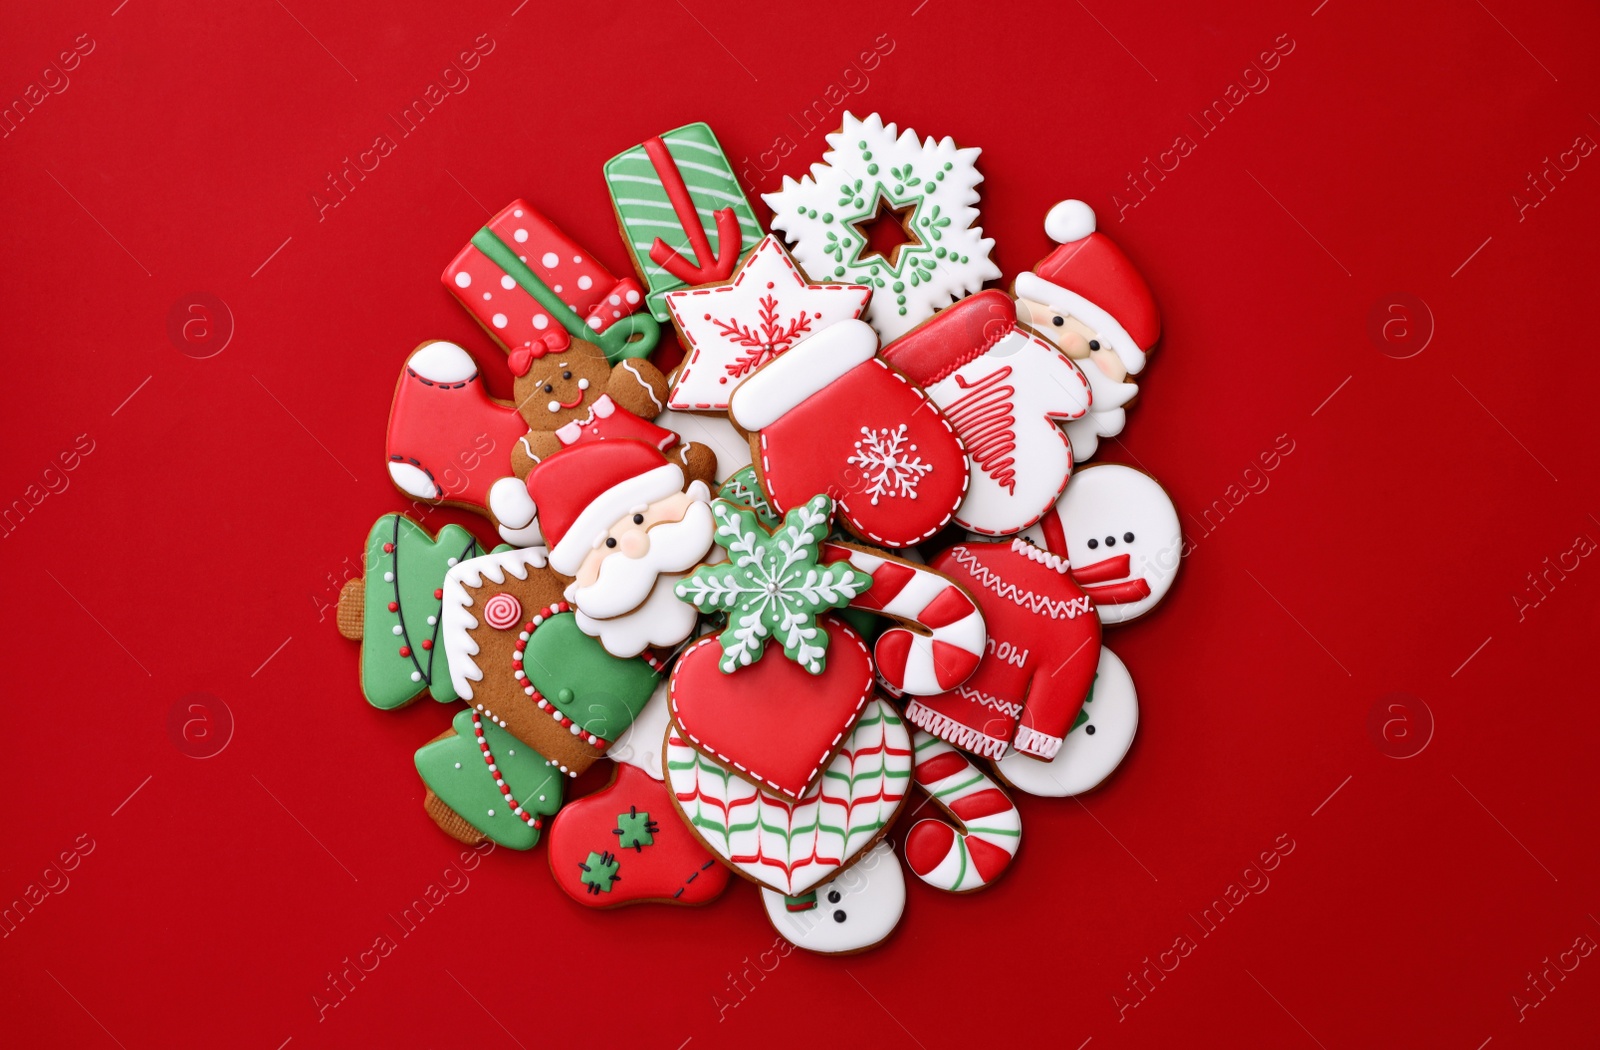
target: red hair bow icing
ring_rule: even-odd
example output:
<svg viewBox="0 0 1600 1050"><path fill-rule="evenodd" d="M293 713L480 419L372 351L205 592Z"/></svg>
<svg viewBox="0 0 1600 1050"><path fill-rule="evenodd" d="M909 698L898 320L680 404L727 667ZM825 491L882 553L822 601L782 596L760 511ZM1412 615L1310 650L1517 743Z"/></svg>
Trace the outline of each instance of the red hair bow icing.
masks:
<svg viewBox="0 0 1600 1050"><path fill-rule="evenodd" d="M570 345L572 337L564 330L557 329L547 332L537 340L512 351L509 356L509 366L513 376L522 377L528 373L534 361L548 354L566 350Z"/></svg>

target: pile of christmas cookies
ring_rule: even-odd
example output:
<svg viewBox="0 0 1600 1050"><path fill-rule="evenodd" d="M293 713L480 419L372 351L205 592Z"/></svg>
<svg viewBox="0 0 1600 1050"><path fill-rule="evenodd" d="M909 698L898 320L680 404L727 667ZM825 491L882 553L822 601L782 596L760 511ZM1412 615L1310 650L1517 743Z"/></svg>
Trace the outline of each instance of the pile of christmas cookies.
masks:
<svg viewBox="0 0 1600 1050"><path fill-rule="evenodd" d="M474 352L442 340L422 343L400 368L386 439L390 475L412 508L380 517L366 540L365 574L340 595L339 629L361 643L361 689L372 707L394 710L425 694L459 708L448 730L415 752L426 814L460 842L545 850L556 882L577 905L709 904L737 877L756 884L780 936L813 952L858 952L887 938L906 906L905 871L939 891L967 893L999 879L1018 853L1022 828L1013 793L1064 798L1096 787L1125 757L1138 724L1134 682L1101 633L1150 611L1167 594L1181 557L1179 517L1156 481L1125 465L1080 466L1119 431L1160 326L1150 288L1082 202L1062 201L1044 219L1055 248L1004 292L979 223L977 150L847 114L820 164L766 196L773 233L764 230L710 128L691 123L624 150L602 169L636 274L617 276L524 200L506 206L446 266L442 282L507 357L515 398L489 396ZM483 513L504 541L491 549L456 524L430 534L420 523L440 503ZM611 764L609 785L573 799L572 781L599 761ZM919 791L937 807L907 827L894 826Z"/></svg>

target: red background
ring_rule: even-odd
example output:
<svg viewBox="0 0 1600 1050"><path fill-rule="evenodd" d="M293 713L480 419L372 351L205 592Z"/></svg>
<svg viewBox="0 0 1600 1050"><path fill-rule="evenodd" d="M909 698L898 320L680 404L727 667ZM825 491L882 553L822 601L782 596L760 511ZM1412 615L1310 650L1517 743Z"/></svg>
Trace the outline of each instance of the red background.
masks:
<svg viewBox="0 0 1600 1050"><path fill-rule="evenodd" d="M82 33L94 49L0 145L6 211L2 503L20 498L82 433L94 448L3 540L11 729L1 765L0 902L15 900L82 833L95 848L0 945L0 1041L27 1046L718 1046L855 1042L936 1049L1039 1036L1052 1046L1574 1046L1600 1027L1600 955L1586 958L1533 1008L1526 975L1585 936L1599 944L1593 706L1597 568L1565 552L1599 541L1590 322L1571 305L1593 299L1600 155L1583 160L1534 208L1526 176L1599 129L1592 6L1575 3L1238 2L1202 14L1175 3L815 5L762 15L732 0L554 6L538 3L187 4L102 0L9 10L0 26L0 94L13 99ZM375 515L404 505L384 476L382 434L396 370L421 339L452 338L474 350L504 394L504 360L437 282L440 269L495 208L526 195L618 272L626 272L599 165L649 134L704 118L740 167L787 134L794 146L755 192L803 171L826 147L792 121L882 35L893 47L846 104L982 150L984 225L1008 278L1044 255L1043 212L1061 196L1086 198L1157 289L1166 329L1123 440L1101 458L1142 464L1168 486L1194 545L1166 607L1107 639L1133 670L1144 711L1139 740L1111 783L1080 801L1024 799L1026 844L1006 879L978 897L953 898L913 884L902 928L883 950L847 960L788 955L741 997L728 984L775 940L748 885L705 910L583 911L559 895L541 855L500 850L322 1021L312 997L462 852L423 815L411 751L445 727L451 710L429 702L386 714L361 701L356 655L327 610ZM481 33L495 44L469 80L337 207L320 216L310 197ZM199 361L168 339L168 311L198 291L224 300L237 328L223 352ZM168 712L198 690L234 721L226 750L198 761L175 747ZM1295 847L1209 938L1190 921L1282 835ZM1417 732L1424 703L1436 724L1427 748L1408 760L1368 724L1373 704L1398 691ZM1294 48L1207 137L1194 119L1284 33ZM1134 1008L1127 977L1185 933L1198 946ZM1133 208L1127 175L1187 133L1196 147ZM1427 304L1386 344L1368 320L1402 291ZM1269 475L1245 473L1283 434L1294 446ZM1541 601L1527 578L1563 558Z"/></svg>

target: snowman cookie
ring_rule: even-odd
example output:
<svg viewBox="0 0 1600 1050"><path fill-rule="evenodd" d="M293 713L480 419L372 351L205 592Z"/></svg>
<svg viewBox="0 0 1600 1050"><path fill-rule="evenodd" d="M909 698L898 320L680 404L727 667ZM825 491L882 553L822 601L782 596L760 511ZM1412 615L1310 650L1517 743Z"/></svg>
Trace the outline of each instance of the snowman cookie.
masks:
<svg viewBox="0 0 1600 1050"><path fill-rule="evenodd" d="M1156 480L1138 469L1118 464L1098 464L1075 472L1062 496L1040 522L1022 533L1023 537L1070 561L1073 577L1092 599L1103 623L1110 625L1129 622L1150 612L1169 592L1181 562L1184 546L1181 524L1171 499Z"/></svg>
<svg viewBox="0 0 1600 1050"><path fill-rule="evenodd" d="M1066 797L1083 793L1099 785L1118 767L1130 748L1137 728L1138 708L1135 686L1125 664L1109 648L1101 647L1095 681L1074 726L1054 759L1044 761L1012 751L996 763L997 773L1011 788L1040 797Z"/></svg>
<svg viewBox="0 0 1600 1050"><path fill-rule="evenodd" d="M904 873L891 845L881 842L845 871L802 896L792 897L764 888L761 896L769 920L780 935L798 947L822 954L852 954L877 946L890 936L903 914L906 896Z"/></svg>

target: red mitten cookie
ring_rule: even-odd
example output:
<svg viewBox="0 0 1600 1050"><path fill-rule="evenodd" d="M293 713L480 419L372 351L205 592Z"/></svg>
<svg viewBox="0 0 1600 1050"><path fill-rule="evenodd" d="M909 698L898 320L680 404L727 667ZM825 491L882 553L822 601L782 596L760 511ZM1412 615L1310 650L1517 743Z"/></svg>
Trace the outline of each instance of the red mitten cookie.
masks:
<svg viewBox="0 0 1600 1050"><path fill-rule="evenodd" d="M837 500L840 522L853 533L882 546L907 547L930 538L949 522L968 489L967 455L950 424L923 391L876 356L877 336L866 322L845 319L800 342L742 382L731 397L731 418L751 434L752 451L763 488L780 513L822 492Z"/></svg>

